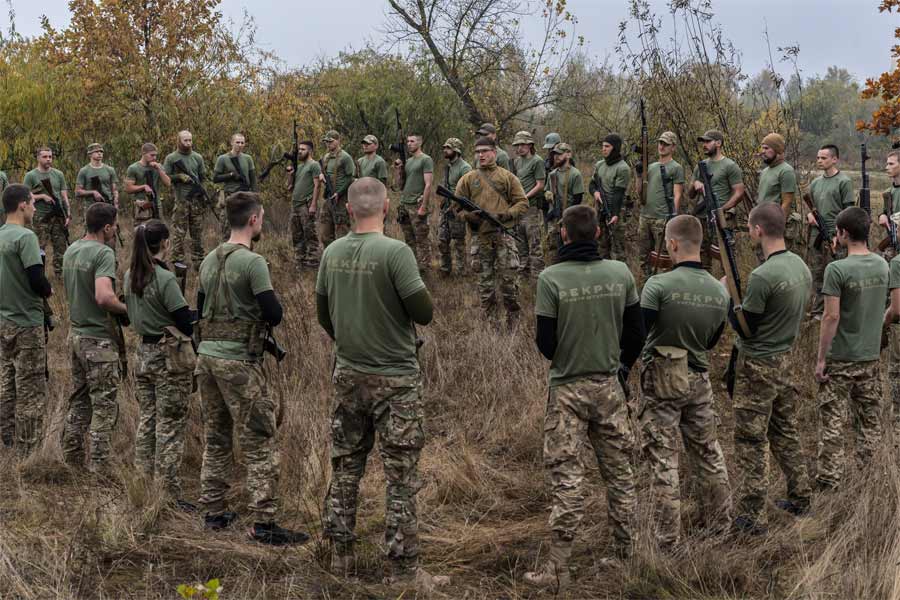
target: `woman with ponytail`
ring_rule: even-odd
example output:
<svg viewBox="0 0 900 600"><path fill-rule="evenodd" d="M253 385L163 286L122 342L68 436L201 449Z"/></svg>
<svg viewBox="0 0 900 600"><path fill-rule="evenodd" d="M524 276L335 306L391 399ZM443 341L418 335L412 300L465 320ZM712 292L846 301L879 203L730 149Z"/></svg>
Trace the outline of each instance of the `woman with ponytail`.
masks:
<svg viewBox="0 0 900 600"><path fill-rule="evenodd" d="M169 230L163 222L152 219L136 227L130 268L125 275L125 295L129 318L133 329L141 338L136 355L136 391L140 413L136 441L135 464L148 475L159 477L172 497L180 508L191 510L193 506L182 500L179 472L184 448L184 435L189 397L192 391L193 364L196 358L190 341L192 333L192 313L180 289L174 273L169 270L165 262L170 247Z"/></svg>

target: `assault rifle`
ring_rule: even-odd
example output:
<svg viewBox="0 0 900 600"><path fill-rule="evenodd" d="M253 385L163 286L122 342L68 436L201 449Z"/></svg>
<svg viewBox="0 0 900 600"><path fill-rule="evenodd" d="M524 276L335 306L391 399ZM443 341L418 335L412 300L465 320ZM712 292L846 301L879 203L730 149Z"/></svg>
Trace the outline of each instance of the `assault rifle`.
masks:
<svg viewBox="0 0 900 600"><path fill-rule="evenodd" d="M640 173L641 179L641 205L646 207L647 199L647 194L649 166L649 138L644 99L640 98L640 105L641 135L641 162L642 168Z"/></svg>
<svg viewBox="0 0 900 600"><path fill-rule="evenodd" d="M827 229L825 225L824 219L817 209L809 192L807 192L802 194L803 201L807 206L816 221L816 227L818 231L818 234L814 242L814 248L820 251L824 242L830 250L831 247L830 242L827 238Z"/></svg>
<svg viewBox="0 0 900 600"><path fill-rule="evenodd" d="M268 177L272 169L277 166L282 164L286 161L290 161L293 168L293 176L291 185L293 186L293 181L296 176L298 161L298 143L297 122L293 119L292 142L291 151L282 153L282 156L274 160L271 160L267 166L263 169L258 178L258 181L262 182Z"/></svg>
<svg viewBox="0 0 900 600"><path fill-rule="evenodd" d="M184 164L182 158L173 163L173 168L183 174L188 176L190 180L191 191L191 195L199 196L206 208L210 209L210 211L215 217L217 221L220 220L218 215L215 210L212 202L205 188L196 176L189 172Z"/></svg>
<svg viewBox="0 0 900 600"><path fill-rule="evenodd" d="M153 219L160 219L159 204L157 194L157 190L154 184L156 169L147 166L144 170L144 177L146 184L151 188L152 192L151 206L152 214Z"/></svg>
<svg viewBox="0 0 900 600"><path fill-rule="evenodd" d="M278 363L282 362L288 353L277 341L274 335L273 327L267 323L263 348L264 353L268 353L273 356Z"/></svg>
<svg viewBox="0 0 900 600"><path fill-rule="evenodd" d="M859 193L859 202L858 206L866 211L871 218L870 189L869 175L867 171L866 163L870 157L867 152L867 147L864 142L861 146L861 172L862 184Z"/></svg>
<svg viewBox="0 0 900 600"><path fill-rule="evenodd" d="M660 236L656 251L651 251L650 262L653 268L651 273L655 275L660 267L667 268L671 267L671 258L665 249L665 232ZM670 220L675 217L674 197L669 192L669 188L667 184L667 173L665 165L660 164L660 174L663 188L663 192L667 207L668 215L667 213L666 224ZM674 187L674 179L672 183Z"/></svg>
<svg viewBox="0 0 900 600"><path fill-rule="evenodd" d="M112 204L112 201L103 191L99 176L94 176L90 178L90 184L91 190L96 191L100 194L103 202L108 204ZM121 233L117 226L116 231L116 238L120 247L124 248L124 242Z"/></svg>
<svg viewBox="0 0 900 600"><path fill-rule="evenodd" d="M540 200L540 207L543 213L545 223L549 223L560 218L561 215L560 206L555 195L557 192L558 182L558 171L554 170L549 174L550 189L549 191L554 194L554 198L551 205L547 203L546 199L542 197Z"/></svg>
<svg viewBox="0 0 900 600"><path fill-rule="evenodd" d="M604 222L611 233L615 226L615 224L611 224L612 217L608 205L603 196L602 180L598 177L592 179L589 188L589 192L593 197L593 193L596 192L600 194L599 212Z"/></svg>
<svg viewBox="0 0 900 600"><path fill-rule="evenodd" d="M436 192L437 195L450 201L455 202L465 211L473 213L477 215L517 241L524 243L524 241L513 228L508 227L504 225L495 217L480 207L471 200L467 198L455 195L455 194L442 185L438 185Z"/></svg>
<svg viewBox="0 0 900 600"><path fill-rule="evenodd" d="M323 155L319 162L324 181L324 199L329 202L334 195L335 192L333 183L327 172L326 168L327 164Z"/></svg>
<svg viewBox="0 0 900 600"><path fill-rule="evenodd" d="M883 193L884 208L884 214L886 215L888 223L887 227L888 231L888 235L879 243L878 249L883 252L889 247L893 248L895 253L900 253L900 240L898 240L898 228L892 217L896 208L893 205L893 196L890 190Z"/></svg>
<svg viewBox="0 0 900 600"><path fill-rule="evenodd" d="M251 187L249 182L247 178L244 174L241 167L240 161L240 157L238 156L229 155L230 162L231 162L236 174L240 181L240 191L251 191Z"/></svg>
<svg viewBox="0 0 900 600"><path fill-rule="evenodd" d="M57 198L53 190L52 184L49 178L42 178L40 182L46 194L51 197L51 214L57 214L63 221L63 231L67 247L70 243L68 227L65 226L65 220L67 219L67 215L63 209L61 200Z"/></svg>
<svg viewBox="0 0 900 600"><path fill-rule="evenodd" d="M390 150L399 155L400 163L400 183L399 187L401 191L405 187L406 179L406 173L405 168L408 158L406 142L406 137L403 131L399 109L395 108L395 114L398 137L398 143L391 145Z"/></svg>

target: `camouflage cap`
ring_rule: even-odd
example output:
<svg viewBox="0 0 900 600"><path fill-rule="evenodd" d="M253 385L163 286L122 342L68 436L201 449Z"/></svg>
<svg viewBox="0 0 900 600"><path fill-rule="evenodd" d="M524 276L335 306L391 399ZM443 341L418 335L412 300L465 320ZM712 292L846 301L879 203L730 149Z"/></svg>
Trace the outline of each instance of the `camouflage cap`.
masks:
<svg viewBox="0 0 900 600"><path fill-rule="evenodd" d="M341 138L340 133L335 130L330 130L325 133L322 139L323 142L328 142L336 140L340 140Z"/></svg>
<svg viewBox="0 0 900 600"><path fill-rule="evenodd" d="M553 132L546 135L543 147L543 149L548 150L552 149L561 142L561 136L557 133Z"/></svg>
<svg viewBox="0 0 900 600"><path fill-rule="evenodd" d="M703 135L698 137L697 140L699 142L706 142L716 140L714 141L724 142L724 135L720 131L716 130L707 130Z"/></svg>
<svg viewBox="0 0 900 600"><path fill-rule="evenodd" d="M463 150L463 143L460 139L456 138L448 138L442 147L445 148L449 148L457 153L462 154Z"/></svg>
<svg viewBox="0 0 900 600"><path fill-rule="evenodd" d="M104 151L104 149L102 145L98 143L91 143L87 148L87 149L86 153L89 155L97 151Z"/></svg>
<svg viewBox="0 0 900 600"><path fill-rule="evenodd" d="M362 140L362 143L367 144L378 144L378 138L374 135L371 134L364 136Z"/></svg>
<svg viewBox="0 0 900 600"><path fill-rule="evenodd" d="M485 147L496 148L496 144L494 140L485 136L478 138L475 143L475 147Z"/></svg>
<svg viewBox="0 0 900 600"><path fill-rule="evenodd" d="M670 131L665 131L658 137L658 141L668 145L677 145L677 137L675 133Z"/></svg>
<svg viewBox="0 0 900 600"><path fill-rule="evenodd" d="M496 127L491 123L485 123L480 126L476 132L479 135L496 134Z"/></svg>
<svg viewBox="0 0 900 600"><path fill-rule="evenodd" d="M556 154L563 154L567 152L571 152L572 150L570 145L566 143L558 143L553 147L552 152Z"/></svg>
<svg viewBox="0 0 900 600"><path fill-rule="evenodd" d="M534 140L532 134L529 132L524 130L516 133L512 143L513 146L525 144L534 144Z"/></svg>

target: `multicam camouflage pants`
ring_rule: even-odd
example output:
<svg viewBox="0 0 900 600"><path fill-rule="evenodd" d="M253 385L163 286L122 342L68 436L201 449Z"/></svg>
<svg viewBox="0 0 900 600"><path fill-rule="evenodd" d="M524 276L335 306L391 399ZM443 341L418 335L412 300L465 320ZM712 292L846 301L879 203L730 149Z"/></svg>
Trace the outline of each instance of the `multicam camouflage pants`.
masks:
<svg viewBox="0 0 900 600"><path fill-rule="evenodd" d="M615 375L588 377L550 388L544 424L544 443L543 454L544 466L550 480L552 503L549 524L557 539L566 542L573 541L583 517L585 495L584 482L587 466L582 451L584 447L591 447L596 455L601 475L607 487L608 521L613 533L616 553L630 556L633 540L633 519L636 501L635 480L631 464L631 456L634 440L629 423L625 396Z"/></svg>
<svg viewBox="0 0 900 600"><path fill-rule="evenodd" d="M43 326L21 327L4 320L0 325L0 397L0 435L4 444L9 446L14 444L20 453L27 454L39 446L43 436L43 421L47 406L47 382L45 376L46 351Z"/></svg>
<svg viewBox="0 0 900 600"><path fill-rule="evenodd" d="M846 248L841 247L837 250L837 254L833 256L829 246L829 240L824 241L818 250L814 246L816 236L811 233L809 236L806 258L813 277L813 299L810 310L813 315L819 315L823 314L824 308L824 298L822 294L822 289L824 278L824 272L826 268L832 261L844 258L846 257Z"/></svg>
<svg viewBox="0 0 900 600"><path fill-rule="evenodd" d="M322 199L318 212L319 241L321 240L323 248L327 248L333 241L348 234L350 230L350 218L347 209L347 196L340 197L335 201L327 199Z"/></svg>
<svg viewBox="0 0 900 600"><path fill-rule="evenodd" d="M231 228L227 218L226 203L226 196L224 190L219 190L218 195L218 200L214 210L218 220L218 224L220 228L222 242L225 242L230 238Z"/></svg>
<svg viewBox="0 0 900 600"><path fill-rule="evenodd" d="M727 470L723 452L717 438L717 420L712 389L708 373L689 372L690 391L685 397L674 399L660 399L655 396L652 378L642 377L643 404L640 416L642 432L642 450L653 472L653 490L658 517L657 538L661 544L672 544L678 540L680 533L680 498L678 436L680 431L691 466L699 471L699 478L707 489L703 496L707 502L710 525L724 530L731 522L731 501Z"/></svg>
<svg viewBox="0 0 900 600"><path fill-rule="evenodd" d="M665 235L666 219L653 218L641 216L639 218L639 249L641 266L645 279L652 275L653 268L650 262L650 256L651 252L661 249L665 252L665 243L662 241L663 246L659 246Z"/></svg>
<svg viewBox="0 0 900 600"><path fill-rule="evenodd" d="M335 396L331 430L332 446L331 450L332 478L325 500L323 513L325 535L335 543L338 552L348 552L354 543L359 484L364 474L368 456L374 445L376 432L380 440L379 451L383 462L386 482L385 541L388 558L397 561L400 568L415 569L419 553L417 527L416 496L422 485L418 472L418 462L424 442L424 414L422 385L420 375L386 376L360 373L349 369L337 369L333 377Z"/></svg>
<svg viewBox="0 0 900 600"><path fill-rule="evenodd" d="M509 318L516 319L520 310L518 285L516 275L519 264L517 252L513 239L509 236L499 232L481 232L478 237L479 249L479 258L481 265L479 273L479 294L482 307L489 318L496 319L498 314L496 289L499 283L500 293Z"/></svg>
<svg viewBox="0 0 900 600"><path fill-rule="evenodd" d="M560 230L561 224L558 220L547 224L544 240L545 255L546 259L545 261L548 266L555 264L558 256L559 250L562 246L562 243Z"/></svg>
<svg viewBox="0 0 900 600"><path fill-rule="evenodd" d="M291 223L291 235L295 264L298 269L304 267L312 269L317 267L319 263L319 242L316 227L316 214L310 214L308 203L292 208Z"/></svg>
<svg viewBox="0 0 900 600"><path fill-rule="evenodd" d="M397 216L406 244L413 249L420 271L428 269L430 265L431 255L431 250L429 242L429 230L427 214L422 216L418 215L418 204L401 204L397 208Z"/></svg>
<svg viewBox="0 0 900 600"><path fill-rule="evenodd" d="M481 269L481 263L479 258L479 254L478 233L473 231L472 230L470 237L470 264L471 268L474 273L479 273Z"/></svg>
<svg viewBox="0 0 900 600"><path fill-rule="evenodd" d="M176 186L175 201L172 216L172 261L187 265L185 249L186 236L190 235L191 243L191 256L194 269L198 271L204 256L204 252L202 240L204 209L197 198L189 197L187 192Z"/></svg>
<svg viewBox="0 0 900 600"><path fill-rule="evenodd" d="M175 498L181 498L181 486L179 474L184 448L184 435L192 382L192 373L170 374L166 368L165 347L163 343L141 343L137 348L135 378L136 388L135 393L139 407L139 419L135 444L135 464L150 476L158 476L164 483L170 494Z"/></svg>
<svg viewBox="0 0 900 600"><path fill-rule="evenodd" d="M232 360L200 355L197 361L197 375L204 421L205 443L201 472L201 494L199 502L211 516L225 512L225 498L229 490L233 467L233 437L237 437L246 465L247 474L246 489L250 496L249 511L256 522L269 522L274 520L277 507L277 493L279 456L276 443L278 402L270 395L261 362Z"/></svg>
<svg viewBox="0 0 900 600"><path fill-rule="evenodd" d="M818 423L817 484L835 489L840 483L844 468L844 426L848 411L848 403L856 441L857 460L861 469L869 461L879 445L882 435L880 416L882 395L879 360L861 362L829 361L827 367L828 381L820 386L818 397Z"/></svg>
<svg viewBox="0 0 900 600"><path fill-rule="evenodd" d="M62 272L63 256L68 246L66 242L66 233L65 222L63 218L57 215L50 213L41 218L36 215L33 222L33 229L37 236L39 241L40 248L46 251L48 244L53 246L53 256L52 261L54 272L57 277L62 277Z"/></svg>
<svg viewBox="0 0 900 600"><path fill-rule="evenodd" d="M104 470L109 466L113 431L118 420L117 392L120 381L119 357L117 345L113 340L70 334L70 341L74 390L68 401L67 414L63 432L62 449L66 462L80 467L85 463L84 436L89 431L91 441L90 456L91 467L96 470Z"/></svg>
<svg viewBox="0 0 900 600"><path fill-rule="evenodd" d="M625 237L624 224L620 213L618 222L611 227L601 223L601 234L599 240L599 252L601 257L614 260L625 261L625 254L624 245Z"/></svg>
<svg viewBox="0 0 900 600"><path fill-rule="evenodd" d="M789 352L765 358L751 358L742 352L737 360L734 396L735 426L734 437L736 472L736 494L739 499L738 514L759 522L763 517L767 486L768 451L769 447L787 479L788 499L800 505L808 504L810 493L809 479L799 433L799 410L801 395L790 379L784 375L789 372Z"/></svg>
<svg viewBox="0 0 900 600"><path fill-rule="evenodd" d="M523 215L517 228L519 235L524 241L517 242L520 266L520 274L530 274L535 279L544 268L544 256L542 240L543 236L543 214L537 206L529 206L528 211Z"/></svg>
<svg viewBox="0 0 900 600"><path fill-rule="evenodd" d="M454 253L458 273L463 274L467 271L466 264L466 222L449 209L441 210L439 226L438 247L440 258L440 270L444 273L451 273L454 260L453 255Z"/></svg>

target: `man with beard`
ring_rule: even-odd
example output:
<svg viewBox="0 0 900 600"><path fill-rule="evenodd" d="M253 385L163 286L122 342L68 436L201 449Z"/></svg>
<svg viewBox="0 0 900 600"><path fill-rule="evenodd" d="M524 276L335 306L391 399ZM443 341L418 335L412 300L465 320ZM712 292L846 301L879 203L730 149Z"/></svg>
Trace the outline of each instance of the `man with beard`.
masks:
<svg viewBox="0 0 900 600"><path fill-rule="evenodd" d="M317 202L321 183L321 166L312 156L314 147L312 141L301 141L298 146L298 169L296 174L292 174L292 196L291 236L296 267L299 271L305 268L314 269L318 267L319 242L316 229ZM293 169L289 164L288 173Z"/></svg>
<svg viewBox="0 0 900 600"><path fill-rule="evenodd" d="M154 144L147 142L141 148L142 158L128 167L125 178L125 192L132 195L134 202L134 225L136 226L152 218L163 218L159 195L160 189L160 182L167 186L171 186L171 180L162 166L157 160L158 150Z"/></svg>
<svg viewBox="0 0 900 600"><path fill-rule="evenodd" d="M350 226L349 216L347 212L347 192L354 179L356 167L352 157L342 147L340 134L334 130L329 130L322 139L327 151L320 164L322 173L320 178L327 178L330 183L332 194L330 198L323 198L323 204L319 213L320 240L325 248L336 239L347 234Z"/></svg>
<svg viewBox="0 0 900 600"><path fill-rule="evenodd" d="M559 249L562 245L560 230L560 225L563 212L569 207L582 203L584 190L582 173L571 163L572 152L571 147L565 143L557 143L550 152L550 156L555 166L548 176L548 188L545 192L545 199L551 206L548 213L546 239L548 263L554 265Z"/></svg>
<svg viewBox="0 0 900 600"><path fill-rule="evenodd" d="M606 259L624 260L624 229L617 225L631 176L631 169L621 156L622 139L618 134L612 133L605 137L601 147L603 158L594 165L594 172L588 187L599 213L601 205L605 205L607 214L603 216L609 220L603 224L600 242L600 255Z"/></svg>
<svg viewBox="0 0 900 600"><path fill-rule="evenodd" d="M418 135L409 135L406 140L408 153L407 161L405 166L406 180L402 191L398 208L398 221L403 232L406 243L413 248L421 273L429 267L430 257L428 217L429 200L432 192L433 170L433 159L422 151L422 137ZM400 168L399 159L395 163L395 168ZM394 179L399 181L399 176Z"/></svg>
<svg viewBox="0 0 900 600"><path fill-rule="evenodd" d="M213 172L213 182L223 184L223 190L216 208L220 217L223 239L227 239L230 233L228 224L224 214L224 199L239 191L249 191L258 192L258 186L256 169L252 157L243 152L246 144L245 137L242 133L234 133L230 140L231 147L230 151L217 157Z"/></svg>
<svg viewBox="0 0 900 600"><path fill-rule="evenodd" d="M543 159L535 153L535 144L531 133L527 131L519 131L512 142L517 156L514 161L514 172L522 185L529 202L529 208L519 224L519 232L524 241L518 243L518 248L520 263L520 275L536 277L544 268L543 250L541 243L543 228L543 219L539 204L543 197L546 175Z"/></svg>
<svg viewBox="0 0 900 600"><path fill-rule="evenodd" d="M38 237L41 249L45 250L48 243L53 246L53 267L56 277L62 277L63 256L68 246L68 228L71 218L66 181L62 172L52 167L53 161L53 151L47 147L40 147L36 153L38 166L26 174L22 183L30 188L35 202L36 211L32 227Z"/></svg>
<svg viewBox="0 0 900 600"><path fill-rule="evenodd" d="M192 135L190 131L185 130L178 133L178 148L164 159L164 170L174 183L175 197L172 219L173 233L172 259L176 275L183 290L187 274L187 266L185 262L185 236L190 234L192 250L191 252L194 269L198 270L204 255L202 240L202 226L204 211L203 199L199 197L194 187L194 181L202 186L206 176L204 159L200 154L192 150Z"/></svg>
<svg viewBox="0 0 900 600"><path fill-rule="evenodd" d="M443 275L451 275L452 267L451 243L456 254L457 272L461 275L467 271L465 263L466 257L465 249L466 229L465 222L457 218L451 207L451 203L447 200L441 207L438 244L441 265L440 270ZM445 161L445 170L444 185L451 191L455 190L458 182L463 175L471 170L471 166L461 157L463 146L462 141L457 138L449 138L443 146L443 153Z"/></svg>
<svg viewBox="0 0 900 600"><path fill-rule="evenodd" d="M770 133L763 138L760 148L760 155L763 161L767 166L760 174L758 188L757 205L769 202L779 204L785 216L786 222L784 238L788 249L793 250L795 244L799 239L801 219L795 208L795 197L799 190L796 174L792 166L785 162L785 140L779 133Z"/></svg>
<svg viewBox="0 0 900 600"><path fill-rule="evenodd" d="M374 135L369 134L364 137L362 143L363 156L357 159L358 171L357 175L359 178L370 177L374 178L382 182L382 184L387 185L388 173L387 164L383 157L378 154L379 142L378 138Z"/></svg>
<svg viewBox="0 0 900 600"><path fill-rule="evenodd" d="M639 225L640 260L645 279L650 277L653 271L650 261L650 253L660 247L665 235L666 224L669 217L669 208L667 198L673 198L673 214L678 215L684 184L684 169L673 157L677 142L677 137L672 131L665 131L658 137L658 148L659 160L649 165L648 176L647 204L641 210ZM643 181L637 177L638 195ZM661 175L664 166L665 178Z"/></svg>

